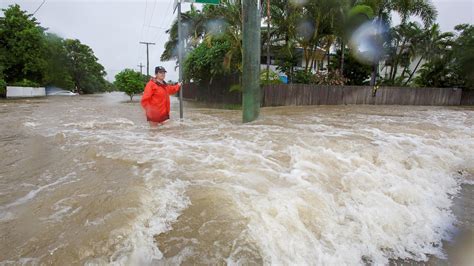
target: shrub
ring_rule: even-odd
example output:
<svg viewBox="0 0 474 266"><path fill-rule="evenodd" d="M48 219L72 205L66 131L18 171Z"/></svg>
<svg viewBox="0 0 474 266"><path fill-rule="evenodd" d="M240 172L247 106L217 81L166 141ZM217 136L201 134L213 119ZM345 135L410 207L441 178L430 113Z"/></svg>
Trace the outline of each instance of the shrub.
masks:
<svg viewBox="0 0 474 266"><path fill-rule="evenodd" d="M7 85L4 79L0 78L0 97L5 97L6 95L6 85Z"/></svg>
<svg viewBox="0 0 474 266"><path fill-rule="evenodd" d="M340 74L339 71L331 71L333 72L325 73L318 73L314 74L311 78L311 83L321 85L337 85L341 86L345 84L346 80L343 75Z"/></svg>
<svg viewBox="0 0 474 266"><path fill-rule="evenodd" d="M18 82L14 82L16 83L11 84L12 86L25 87L40 87L40 84L37 83L33 81L26 79L24 79Z"/></svg>
<svg viewBox="0 0 474 266"><path fill-rule="evenodd" d="M270 70L268 71L269 73L269 78L267 82L267 70L262 70L260 76L260 84L263 85L279 84L283 83L280 79L277 73L274 72Z"/></svg>

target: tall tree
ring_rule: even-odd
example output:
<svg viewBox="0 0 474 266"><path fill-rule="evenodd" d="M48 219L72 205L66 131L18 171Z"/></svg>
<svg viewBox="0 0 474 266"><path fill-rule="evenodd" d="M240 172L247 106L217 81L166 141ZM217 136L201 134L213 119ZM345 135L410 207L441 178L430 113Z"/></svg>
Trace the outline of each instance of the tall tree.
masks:
<svg viewBox="0 0 474 266"><path fill-rule="evenodd" d="M46 61L46 66L45 66L42 84L46 86L56 86L65 89L74 90L74 83L70 72L70 68L68 68L68 63L67 52L65 48L64 40L58 36L50 33L46 33L44 40L46 44L44 51L44 57Z"/></svg>
<svg viewBox="0 0 474 266"><path fill-rule="evenodd" d="M474 25L462 24L455 27L455 30L459 32L459 36L454 43L453 50L455 61L459 75L463 77L465 85L462 87L469 89L474 90L474 68L473 64L474 60Z"/></svg>
<svg viewBox="0 0 474 266"><path fill-rule="evenodd" d="M43 73L46 63L42 55L45 45L43 39L43 33L44 29L40 27L36 19L31 15L21 10L19 5L15 4L6 9L2 9L4 13L4 17L0 17L0 65L2 66L4 75L7 83L14 83L24 79L27 79L37 83L41 82L43 78Z"/></svg>
<svg viewBox="0 0 474 266"><path fill-rule="evenodd" d="M446 53L453 44L452 38L454 37L453 33L449 32L442 33L440 30L439 24L433 24L431 28L422 32L420 36L412 40L412 46L410 50L410 54L413 61L417 59L417 63L415 67L411 72L408 78L403 85L407 86L411 82L415 74L423 61L430 61L435 58Z"/></svg>
<svg viewBox="0 0 474 266"><path fill-rule="evenodd" d="M104 77L106 74L102 65L98 63L98 59L94 54L92 50L89 46L83 44L78 40L73 40L69 39L65 41L65 48L71 75L76 90L80 93L91 93L104 91L106 86Z"/></svg>
<svg viewBox="0 0 474 266"><path fill-rule="evenodd" d="M359 0L357 3L366 5L371 7L376 15L375 19L381 23L389 24L391 21L391 12L395 12L399 14L401 18L401 27L405 27L409 19L413 16L420 18L424 23L426 28L430 26L435 20L437 16L437 12L434 6L430 0L409 0L411 1L403 0ZM390 71L397 73L398 64L402 54L405 50L403 44L404 40L401 40L402 45L395 53L395 57L393 60L392 68L396 68ZM378 70L378 63L373 65L373 71L371 81L371 85L375 85L375 81Z"/></svg>

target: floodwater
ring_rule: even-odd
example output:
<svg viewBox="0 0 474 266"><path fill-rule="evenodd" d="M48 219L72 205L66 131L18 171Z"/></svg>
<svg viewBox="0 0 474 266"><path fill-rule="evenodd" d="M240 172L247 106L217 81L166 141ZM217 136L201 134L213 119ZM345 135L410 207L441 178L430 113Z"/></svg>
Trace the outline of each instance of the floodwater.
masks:
<svg viewBox="0 0 474 266"><path fill-rule="evenodd" d="M172 120L157 129L149 129L138 102L129 103L126 96L118 93L100 95L0 101L0 265L136 265L179 264L310 265L419 264L423 263L463 265L473 261L474 195L474 107L384 106L326 106L262 108L260 120L247 124L241 124L241 111L207 108L186 102L184 121L179 121L178 101L172 99Z"/></svg>

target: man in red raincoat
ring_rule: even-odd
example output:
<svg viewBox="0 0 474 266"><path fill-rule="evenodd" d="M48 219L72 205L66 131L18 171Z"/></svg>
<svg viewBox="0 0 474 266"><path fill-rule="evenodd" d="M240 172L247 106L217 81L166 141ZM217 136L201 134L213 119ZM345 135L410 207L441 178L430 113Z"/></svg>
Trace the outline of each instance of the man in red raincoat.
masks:
<svg viewBox="0 0 474 266"><path fill-rule="evenodd" d="M141 99L141 104L145 111L147 119L152 127L156 126L164 122L169 119L170 107L170 100L169 95L174 94L179 91L181 84L171 85L166 84L165 80L166 71L164 67L160 66L155 68L155 77L152 77L145 87L143 95Z"/></svg>

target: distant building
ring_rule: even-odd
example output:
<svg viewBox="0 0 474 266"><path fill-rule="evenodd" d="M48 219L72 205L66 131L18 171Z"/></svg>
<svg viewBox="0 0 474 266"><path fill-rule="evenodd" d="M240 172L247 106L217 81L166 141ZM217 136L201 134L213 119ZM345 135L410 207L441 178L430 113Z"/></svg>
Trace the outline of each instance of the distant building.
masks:
<svg viewBox="0 0 474 266"><path fill-rule="evenodd" d="M6 97L9 98L13 98L34 97L42 97L46 96L45 88L43 87L23 87L11 86L7 86L7 90Z"/></svg>
<svg viewBox="0 0 474 266"><path fill-rule="evenodd" d="M309 66L309 70L314 73L320 71L327 72L328 60L328 56L327 51L318 47L314 55L315 60L312 66ZM272 46L270 50L270 70L278 74L282 81L288 80L286 74L278 70L278 59L275 55L277 50L281 47L276 46ZM302 70L306 68L307 63L305 59L304 52L303 48L295 48L294 54L297 59L294 65L294 70ZM266 47L264 46L261 52L261 70L266 70L267 62L267 58ZM334 53L329 55L334 56ZM311 62L308 63L311 64Z"/></svg>

